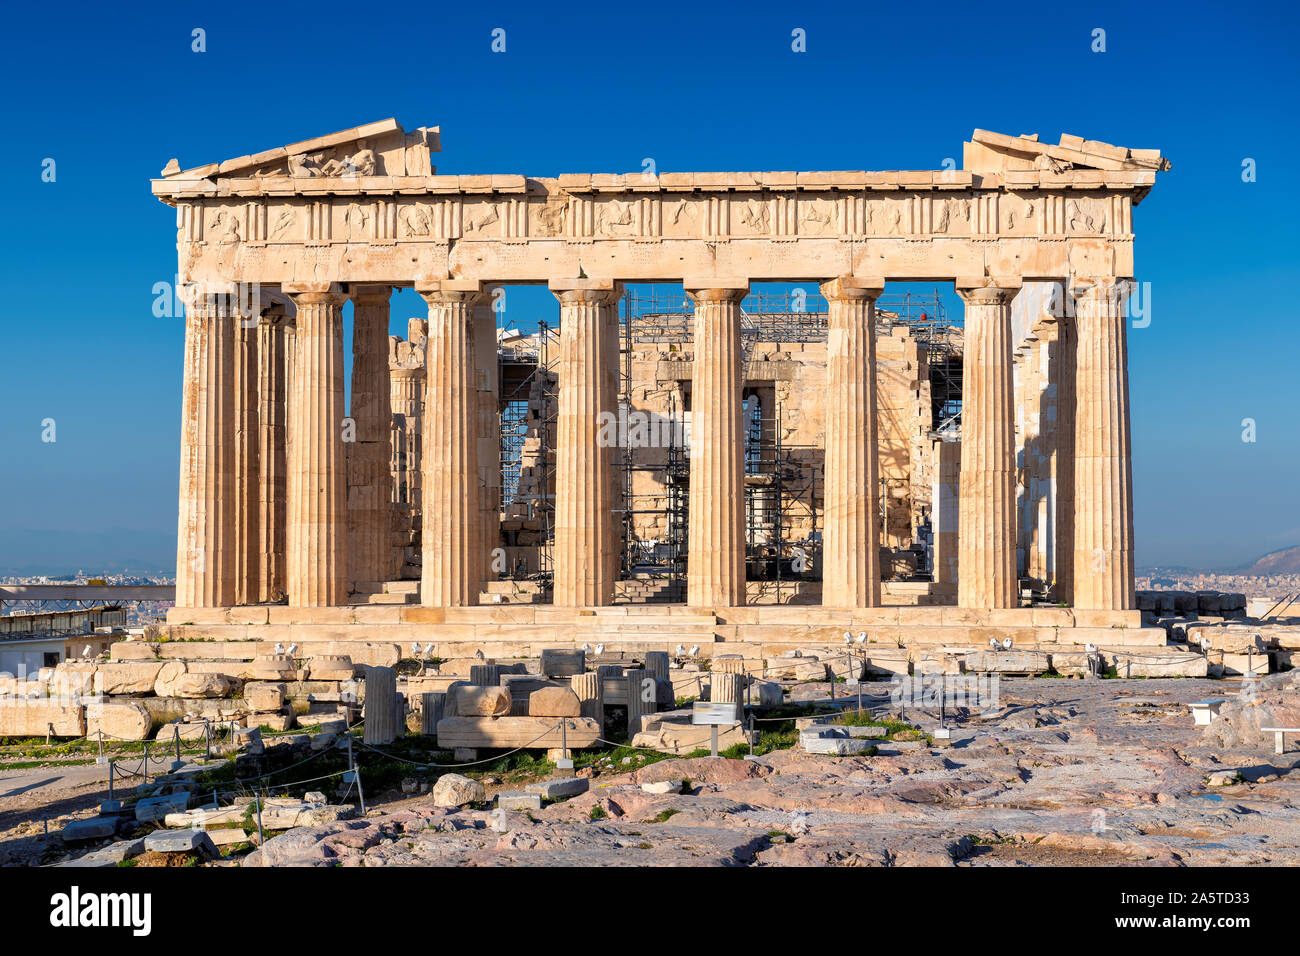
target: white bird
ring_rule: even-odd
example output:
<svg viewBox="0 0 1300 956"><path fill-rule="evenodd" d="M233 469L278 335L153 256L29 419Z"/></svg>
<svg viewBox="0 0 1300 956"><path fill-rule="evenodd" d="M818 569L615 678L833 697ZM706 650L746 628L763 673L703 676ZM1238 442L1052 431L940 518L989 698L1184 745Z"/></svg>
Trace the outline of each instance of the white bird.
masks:
<svg viewBox="0 0 1300 956"><path fill-rule="evenodd" d="M595 649L595 653L598 655L603 654L606 646L602 643L596 645Z"/></svg>
<svg viewBox="0 0 1300 956"><path fill-rule="evenodd" d="M284 653L284 648L282 643L277 643L274 648L274 653L279 655Z"/></svg>
<svg viewBox="0 0 1300 956"><path fill-rule="evenodd" d="M1097 649L1096 646L1089 642L1086 646L1086 652L1089 654L1095 653Z"/></svg>
<svg viewBox="0 0 1300 956"><path fill-rule="evenodd" d="M675 654L678 656L683 656L686 652L686 647L682 644L678 644L675 650Z"/></svg>
<svg viewBox="0 0 1300 956"><path fill-rule="evenodd" d="M999 644L996 638L990 638L989 643L990 647L997 648Z"/></svg>
<svg viewBox="0 0 1300 956"><path fill-rule="evenodd" d="M420 649L420 645L416 642L412 642L411 647L411 652L414 654L418 654Z"/></svg>
<svg viewBox="0 0 1300 956"><path fill-rule="evenodd" d="M429 655L434 647L434 643L427 643L424 647L424 654Z"/></svg>
<svg viewBox="0 0 1300 956"><path fill-rule="evenodd" d="M1002 641L1002 647L1005 649L1011 649L1013 643L1012 638L1008 637Z"/></svg>
<svg viewBox="0 0 1300 956"><path fill-rule="evenodd" d="M485 655L481 649L477 649L475 653L475 658L481 661L486 660Z"/></svg>
<svg viewBox="0 0 1300 956"><path fill-rule="evenodd" d="M83 657L89 657L92 649L90 645L86 645L83 649Z"/></svg>
<svg viewBox="0 0 1300 956"><path fill-rule="evenodd" d="M287 653L290 655L294 655L298 649L298 645L295 643L290 645Z"/></svg>
<svg viewBox="0 0 1300 956"><path fill-rule="evenodd" d="M693 645L690 650L690 654L693 656L698 655L700 649L698 645Z"/></svg>
<svg viewBox="0 0 1300 956"><path fill-rule="evenodd" d="M860 644L865 643L867 636L866 632L859 632L855 641Z"/></svg>
<svg viewBox="0 0 1300 956"><path fill-rule="evenodd" d="M846 645L852 644L853 640L852 636L849 632L845 632L843 636L843 640Z"/></svg>
<svg viewBox="0 0 1300 956"><path fill-rule="evenodd" d="M590 646L587 642L582 645L582 649L585 653L590 651Z"/></svg>

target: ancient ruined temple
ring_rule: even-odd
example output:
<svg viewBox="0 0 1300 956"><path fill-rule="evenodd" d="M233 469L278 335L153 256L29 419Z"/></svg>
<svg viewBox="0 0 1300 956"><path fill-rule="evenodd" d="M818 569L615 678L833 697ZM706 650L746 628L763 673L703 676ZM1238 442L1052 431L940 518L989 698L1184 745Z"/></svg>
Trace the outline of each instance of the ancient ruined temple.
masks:
<svg viewBox="0 0 1300 956"><path fill-rule="evenodd" d="M1027 643L1147 643L1135 606L1125 307L1133 272L1132 211L1168 164L1158 153L1063 136L1058 145L975 130L958 171L494 175L438 175L429 163L440 133L386 121L186 171L174 159L152 185L155 196L177 209L180 288L187 307L175 627L210 636L287 627L305 638L473 640L491 648L573 642L593 633L633 641L790 642L854 630L893 644L983 641L992 629ZM500 451L504 361L490 295L497 286L545 282L560 302L553 380L554 430L544 438L552 463L531 475L554 500L545 537L548 604L478 607L503 569L493 562L526 531L504 495ZM689 408L691 437L682 462L684 607L614 604L626 580L628 540L658 534L635 525L604 424L630 411L620 359L656 363L636 375ZM746 409L797 399L821 419L808 441L820 458L816 514L806 528L820 576L819 607L763 605L748 582L746 505L763 498L746 472ZM932 426L906 429L904 449L882 419L900 408L880 398L910 390L882 383L881 349L904 356L908 337L878 334L876 307L887 281L952 283L965 303L959 444ZM821 340L788 371L762 378L742 304L754 282L814 285L827 303ZM628 284L678 283L691 303L679 359L621 350L620 301ZM882 588L881 545L906 546L897 513L915 535L913 507L881 510L881 479L927 505L932 524L930 605ZM389 295L412 287L428 302L428 320L401 343L389 341ZM411 568L402 545L419 539L419 583L405 589L419 605L374 603ZM352 407L344 407L343 305L353 302ZM1027 599L1021 573L1043 599Z"/></svg>

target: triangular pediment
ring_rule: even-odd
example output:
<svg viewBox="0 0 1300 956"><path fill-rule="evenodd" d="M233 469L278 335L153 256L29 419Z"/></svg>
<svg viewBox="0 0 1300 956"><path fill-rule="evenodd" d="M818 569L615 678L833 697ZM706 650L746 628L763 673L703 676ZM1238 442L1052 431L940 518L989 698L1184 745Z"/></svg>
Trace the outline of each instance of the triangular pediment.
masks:
<svg viewBox="0 0 1300 956"><path fill-rule="evenodd" d="M972 135L972 141L965 144L963 169L979 173L998 173L1010 170L1045 170L1058 173L1073 169L1091 169L1109 171L1141 170L1162 171L1170 168L1170 164L1157 149L1131 149L1062 133L1059 144L1041 143L1037 134L1024 134L1015 137L976 128Z"/></svg>
<svg viewBox="0 0 1300 956"><path fill-rule="evenodd" d="M182 169L177 159L171 160L161 173L164 179L202 179L287 177L297 179L330 178L353 178L367 176L426 176L432 174L431 153L440 151L440 131L438 127L422 127L407 133L395 119L390 118L303 141L206 165Z"/></svg>

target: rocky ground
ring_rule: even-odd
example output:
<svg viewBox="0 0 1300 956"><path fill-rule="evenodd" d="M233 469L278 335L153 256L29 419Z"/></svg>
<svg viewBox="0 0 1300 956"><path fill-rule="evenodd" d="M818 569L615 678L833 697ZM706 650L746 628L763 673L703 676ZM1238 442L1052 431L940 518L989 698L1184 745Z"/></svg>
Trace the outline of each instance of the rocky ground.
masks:
<svg viewBox="0 0 1300 956"><path fill-rule="evenodd" d="M754 761L718 758L668 759L631 772L597 774L588 793L529 812L437 808L427 796L390 804L364 818L293 830L272 838L243 860L244 865L522 865L993 866L1020 865L1293 865L1300 862L1300 752L1277 757L1263 739L1224 750L1193 725L1187 702L1236 694L1236 686L1218 680L1004 680L999 712L952 721L952 745L859 757L810 756L798 748L773 752ZM650 793L642 785L686 780L682 793ZM907 716L925 731L937 726L935 717L909 711Z"/></svg>
<svg viewBox="0 0 1300 956"><path fill-rule="evenodd" d="M950 746L884 742L876 755L840 757L808 754L797 745L752 759L617 757L581 771L592 783L589 792L526 812L496 810L490 803L498 792L522 790L520 775L480 775L488 800L460 808L437 807L432 794L373 793L368 815L281 832L237 860L244 866L561 865L724 865L728 866L1293 865L1300 863L1300 752L1277 755L1257 728L1295 717L1300 675L1277 675L1243 694L1238 682L1183 679L1115 680L1003 679L996 712L946 714ZM56 835L64 822L89 816L106 793L104 771L92 765L6 770L0 762L0 863L31 865L76 858ZM1227 697L1224 713L1209 730L1193 725L1187 702ZM939 726L938 713L908 709L904 717L926 733ZM874 685L866 702L888 717L887 685ZM805 700L827 697L831 685L801 685L796 696Z"/></svg>

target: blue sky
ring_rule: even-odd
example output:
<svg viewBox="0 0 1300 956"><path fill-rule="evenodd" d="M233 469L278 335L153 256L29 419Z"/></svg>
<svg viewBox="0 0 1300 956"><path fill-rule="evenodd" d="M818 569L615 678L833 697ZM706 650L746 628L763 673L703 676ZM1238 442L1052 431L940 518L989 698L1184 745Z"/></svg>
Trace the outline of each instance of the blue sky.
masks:
<svg viewBox="0 0 1300 956"><path fill-rule="evenodd" d="M442 126L442 172L630 172L652 157L658 170L931 169L954 157L975 127L1056 140L1061 131L1132 147L1159 147L1174 164L1135 213L1137 279L1151 283L1152 324L1129 332L1138 563L1225 567L1300 541L1300 507L1292 490L1300 456L1297 426L1296 192L1289 172L1298 154L1296 8L1283 4L1002 4L920 13L883 12L868 5L750 4L713 15L706 4L483 5L446 14L444 4L381 5L151 4L136 17L126 5L8 4L0 33L0 70L3 74L4 293L0 306L0 567L168 566L174 553L183 322L152 316L153 286L176 272L174 212L151 198L148 181L174 156L187 168L394 115L405 127ZM518 322L554 307L542 290L507 300ZM394 299L394 332L423 305L409 292ZM491 52L491 30L506 29L506 53ZM205 29L207 52L191 52L191 30ZM794 28L806 30L807 53L791 52ZM1256 421L1257 441L1241 441L1243 418ZM1257 182L1241 181L1245 158L1256 160ZM40 179L45 158L56 160L56 182ZM57 442L40 440L46 418L56 421ZM1091 51L1096 28L1106 30L1106 53Z"/></svg>

